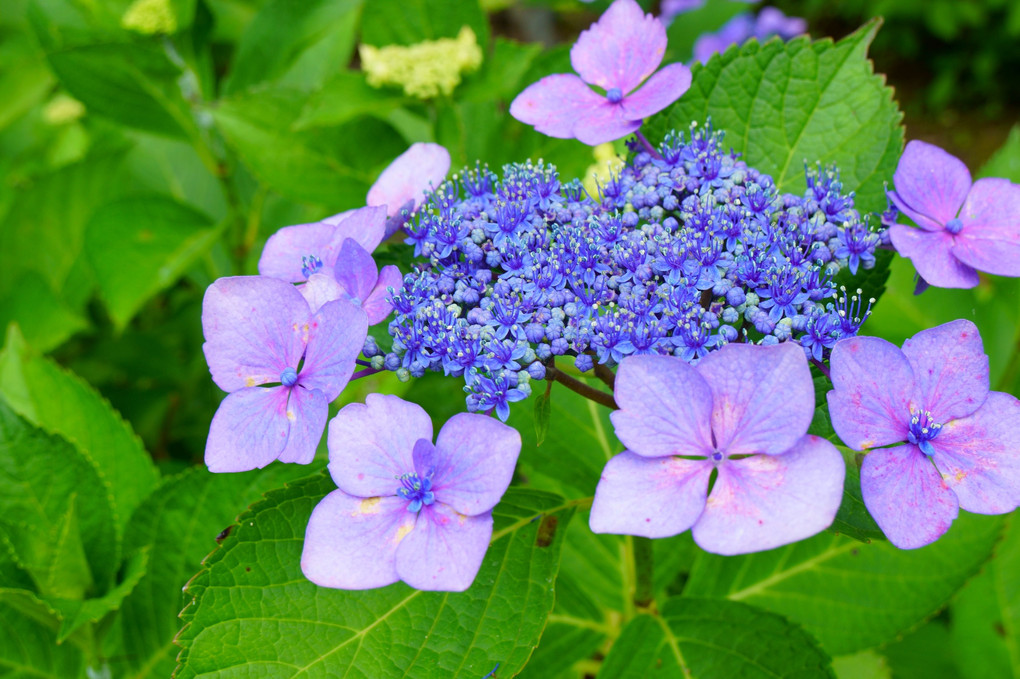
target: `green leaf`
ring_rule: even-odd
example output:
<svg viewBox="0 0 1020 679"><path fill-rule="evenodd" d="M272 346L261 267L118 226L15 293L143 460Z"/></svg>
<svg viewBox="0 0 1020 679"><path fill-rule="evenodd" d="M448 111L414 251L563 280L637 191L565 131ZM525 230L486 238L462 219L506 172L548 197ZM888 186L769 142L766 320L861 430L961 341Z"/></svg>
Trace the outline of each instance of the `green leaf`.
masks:
<svg viewBox="0 0 1020 679"><path fill-rule="evenodd" d="M57 636L57 643L63 643L68 637L85 624L99 621L110 612L119 609L125 597L129 595L146 572L149 561L149 550L144 550L135 554L125 562L123 572L118 583L101 597L84 600L50 597L46 599L47 604L53 608L62 621Z"/></svg>
<svg viewBox="0 0 1020 679"><path fill-rule="evenodd" d="M383 46L391 44L410 45L424 41L455 37L463 25L470 26L483 48L487 44L489 36L488 21L477 0L372 0L366 3L362 24L362 42L373 46Z"/></svg>
<svg viewBox="0 0 1020 679"><path fill-rule="evenodd" d="M726 677L756 678L795 677L802 679L834 677L828 657L805 631L778 615L736 602L678 597L666 601L659 616L642 615L633 619L614 643L599 672L599 677L618 679L686 676L697 678Z"/></svg>
<svg viewBox="0 0 1020 679"><path fill-rule="evenodd" d="M457 98L461 101L490 101L497 99L507 102L511 101L528 84L522 81L541 51L541 46L534 44L521 44L499 37L494 41L491 53L486 55L479 71L466 77L464 82L457 90Z"/></svg>
<svg viewBox="0 0 1020 679"><path fill-rule="evenodd" d="M343 71L327 82L324 86L309 97L295 125L295 129L343 124L359 116L372 115L383 118L406 102L406 98L395 90L389 89L379 89L369 86L360 72Z"/></svg>
<svg viewBox="0 0 1020 679"><path fill-rule="evenodd" d="M45 597L82 599L91 594L102 593L112 584L114 574L119 564L120 542L116 529L108 490L92 462L66 440L37 429L15 414L4 401L0 399L0 532L11 547L21 568L30 575L39 593Z"/></svg>
<svg viewBox="0 0 1020 679"><path fill-rule="evenodd" d="M833 669L838 679L892 679L892 675L885 657L872 650L866 650L856 654L834 657L832 661Z"/></svg>
<svg viewBox="0 0 1020 679"><path fill-rule="evenodd" d="M667 28L668 45L664 61L667 63L675 61L690 63L693 58L693 50L698 38L703 34L716 32L734 17L749 10L749 6L730 0L708 0L700 8L684 13L673 20Z"/></svg>
<svg viewBox="0 0 1020 679"><path fill-rule="evenodd" d="M14 323L20 327L28 343L41 352L46 352L58 346L72 335L88 327L88 323L83 316L70 308L51 288L41 274L35 271L27 271L12 286L18 292L0 296L0 328L5 328Z"/></svg>
<svg viewBox="0 0 1020 679"><path fill-rule="evenodd" d="M121 607L121 635L125 654L112 663L124 676L160 678L169 677L175 668L178 648L172 643L182 624L177 615L186 603L183 588L201 565L203 558L216 548L218 535L233 524L238 514L265 492L308 473L308 468L300 465L273 464L263 470L234 474L212 474L202 467L195 467L164 481L145 501L134 515L124 535L124 551L128 554L142 550L158 555Z"/></svg>
<svg viewBox="0 0 1020 679"><path fill-rule="evenodd" d="M512 676L522 668L537 644L553 601L553 589L563 532L573 511L571 505L550 494L511 488L494 511L494 538L473 586L463 593L422 592L400 584L368 591L344 591L317 587L304 579L299 565L306 522L315 504L336 486L328 476L318 475L270 494L241 517L221 548L206 560L206 568L187 587L196 600L183 613L187 625L177 639L183 647L176 677L184 679L243 671L270 672L275 677L361 676L366 677L481 677L499 663L501 675ZM278 631L280 643L269 643L256 632L268 626Z"/></svg>
<svg viewBox="0 0 1020 679"><path fill-rule="evenodd" d="M1015 125L1011 130L1006 141L976 174L976 178L991 177L999 177L1008 179L1015 183L1020 183L1020 125Z"/></svg>
<svg viewBox="0 0 1020 679"><path fill-rule="evenodd" d="M13 678L31 677L36 678L71 679L85 675L85 659L79 648L69 643L58 645L54 643L54 633L51 626L26 615L11 605L0 593L0 675Z"/></svg>
<svg viewBox="0 0 1020 679"><path fill-rule="evenodd" d="M92 265L100 291L118 329L123 329L144 303L177 280L195 260L209 250L219 235L210 218L189 205L160 194L126 198L107 204L95 213L86 228L84 247Z"/></svg>
<svg viewBox="0 0 1020 679"><path fill-rule="evenodd" d="M543 392L535 396L534 413L535 423L536 447L541 446L546 436L549 426L551 411L551 399L549 394Z"/></svg>
<svg viewBox="0 0 1020 679"><path fill-rule="evenodd" d="M104 494L109 493L116 524L120 530L126 525L135 509L155 486L158 480L158 474L142 444L130 427L100 394L85 382L49 359L32 354L24 344L16 330L8 331L6 344L0 355L0 392L13 410L37 426L71 440L92 462L105 482Z"/></svg>
<svg viewBox="0 0 1020 679"><path fill-rule="evenodd" d="M952 645L948 628L943 619L936 618L900 640L885 647L883 653L895 679L928 679L933 676L942 679L960 679L952 653ZM1009 675L982 675L986 677L1003 677Z"/></svg>
<svg viewBox="0 0 1020 679"><path fill-rule="evenodd" d="M884 539L884 535L873 518L867 510L861 493L860 476L860 470L856 452L842 446L836 445L843 456L846 467L843 499L832 524L829 530L839 534L845 535L856 540L867 543L874 539Z"/></svg>
<svg viewBox="0 0 1020 679"><path fill-rule="evenodd" d="M705 553L698 557L683 593L700 597L725 597L775 611L804 626L831 655L843 655L879 645L920 624L946 604L955 592L988 560L1001 532L1001 518L962 513L946 535L933 544L918 550L902 551L887 543L863 544L828 532L798 543L762 553L733 557L722 557Z"/></svg>
<svg viewBox="0 0 1020 679"><path fill-rule="evenodd" d="M364 0L272 0L261 9L251 22L237 47L237 52L223 90L230 95L267 81L278 82L296 86L317 86L332 74L345 68L353 52L355 35Z"/></svg>
<svg viewBox="0 0 1020 679"><path fill-rule="evenodd" d="M837 164L846 191L857 191L857 208L863 212L885 210L884 183L891 177L903 148L902 116L882 75L876 75L865 53L881 23L877 18L837 43L827 40L812 42L804 36L785 43L777 38L762 45L753 40L713 57L705 66L694 66L692 87L678 102L650 122L646 134L655 142L670 128L685 132L693 120L700 123L710 117L714 128L726 131L724 144L741 153L748 164L773 176L782 191L797 193L805 191L804 163Z"/></svg>
<svg viewBox="0 0 1020 679"><path fill-rule="evenodd" d="M26 35L4 33L4 41L0 45L0 100L5 104L0 109L0 130L3 130L42 100L53 88L54 79L42 55Z"/></svg>

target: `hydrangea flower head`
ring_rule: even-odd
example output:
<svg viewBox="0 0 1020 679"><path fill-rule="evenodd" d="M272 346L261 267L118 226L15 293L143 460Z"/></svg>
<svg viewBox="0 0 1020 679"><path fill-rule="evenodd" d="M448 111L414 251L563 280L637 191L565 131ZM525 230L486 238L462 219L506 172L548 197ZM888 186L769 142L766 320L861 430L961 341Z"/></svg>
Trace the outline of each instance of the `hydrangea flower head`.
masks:
<svg viewBox="0 0 1020 679"><path fill-rule="evenodd" d="M449 96L460 82L462 73L474 71L482 64L483 53L475 34L469 26L462 26L456 38L445 37L408 46L392 45L377 47L363 44L359 46L359 57L369 85L378 88L389 85L402 87L406 95L428 100L442 93Z"/></svg>
<svg viewBox="0 0 1020 679"><path fill-rule="evenodd" d="M630 534L654 538L672 536L692 528L693 539L706 551L727 555L765 550L806 538L830 525L842 500L845 466L841 455L830 442L806 433L814 412L813 384L804 352L790 344L763 346L730 344L707 356L694 367L675 357L633 356L621 362L615 384L615 398L621 409L610 414L617 436L628 448L607 463L596 490L590 521L593 532ZM718 475L709 494L709 480L714 471Z"/></svg>
<svg viewBox="0 0 1020 679"><path fill-rule="evenodd" d="M869 451L861 467L862 496L866 506L891 543L908 550L930 544L946 532L961 508L978 514L998 514L1012 511L1020 502L1020 401L1008 394L989 390L988 363L977 328L970 321L958 320L921 332L904 342L902 349L878 337L856 337L837 342L831 356L831 375L835 389L827 394L833 429L849 447Z"/></svg>
<svg viewBox="0 0 1020 679"><path fill-rule="evenodd" d="M707 62L714 54L723 52L732 45L741 44L752 38L763 41L777 34L781 39L786 40L806 32L808 23L802 18L786 16L781 10L773 7L763 7L755 18L750 13L739 14L726 23L718 32L700 36L694 45L693 56L694 61Z"/></svg>
<svg viewBox="0 0 1020 679"><path fill-rule="evenodd" d="M206 341L203 348L214 382L228 394L212 419L204 458L211 472L243 471L263 467L275 460L305 464L311 463L328 416L328 403L335 399L347 384L367 333L365 313L345 300L332 301L313 313L299 291L293 285L276 279L257 276L220 278L207 289L203 303L202 325Z"/></svg>
<svg viewBox="0 0 1020 679"><path fill-rule="evenodd" d="M492 536L492 510L508 487L522 445L518 431L491 418L470 413L457 414L443 426L434 444L432 422L422 407L390 395L369 394L365 404L351 404L343 408L329 425L330 474L338 487L316 506L307 525L302 562L303 574L318 585L344 589L367 589L388 585L400 580L420 590L463 591L472 584Z"/></svg>
<svg viewBox="0 0 1020 679"><path fill-rule="evenodd" d="M660 111L680 97L691 85L691 72L684 64L670 64L656 73L667 47L666 29L653 15L646 15L635 0L615 0L598 21L580 35L571 52L571 62L577 74L558 74L547 76L524 90L511 104L510 114L547 135L559 138L575 138L592 146L620 138L639 129L644 118ZM601 88L604 94L596 93L589 85Z"/></svg>
<svg viewBox="0 0 1020 679"><path fill-rule="evenodd" d="M963 162L936 146L917 140L908 143L894 174L894 190L888 193L894 206L918 225L919 229L895 223L890 229L890 238L898 253L911 260L921 278L929 284L949 288L972 288L978 284L978 271L1007 276L1020 276L1020 186L1002 178L984 178L972 183L971 176Z"/></svg>

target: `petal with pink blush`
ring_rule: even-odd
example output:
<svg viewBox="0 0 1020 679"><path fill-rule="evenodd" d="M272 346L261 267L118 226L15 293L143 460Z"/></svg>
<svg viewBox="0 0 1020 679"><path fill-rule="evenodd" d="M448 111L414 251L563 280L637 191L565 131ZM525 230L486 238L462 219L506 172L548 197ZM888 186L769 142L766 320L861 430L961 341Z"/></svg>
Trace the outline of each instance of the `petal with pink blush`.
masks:
<svg viewBox="0 0 1020 679"><path fill-rule="evenodd" d="M287 404L286 416L290 423L286 446L278 458L281 462L307 464L313 461L328 418L328 402L320 390L307 390L299 384L290 390L290 397Z"/></svg>
<svg viewBox="0 0 1020 679"><path fill-rule="evenodd" d="M918 140L908 142L893 177L895 191L899 199L909 207L943 225L956 217L971 187L971 175L965 164L939 147Z"/></svg>
<svg viewBox="0 0 1020 679"><path fill-rule="evenodd" d="M946 483L958 497L960 507L968 511L985 514L997 514L1013 511L1020 503L1020 401L1008 394L1000 392L990 392L982 407L968 417L947 422L932 443L935 453L933 458Z"/></svg>
<svg viewBox="0 0 1020 679"><path fill-rule="evenodd" d="M367 336L368 322L361 308L344 299L338 299L325 303L316 313L309 326L309 338L303 366L299 378L300 384L308 388L321 390L328 402L334 400L346 386L353 372L356 358L360 354Z"/></svg>
<svg viewBox="0 0 1020 679"><path fill-rule="evenodd" d="M862 494L867 509L891 543L902 549L915 549L934 542L946 532L957 516L959 507L957 497L944 481L935 466L915 445L908 445L874 450L865 456L860 473Z"/></svg>
<svg viewBox="0 0 1020 679"><path fill-rule="evenodd" d="M573 129L574 136L583 143L593 146L621 138L639 129L642 123L641 119L635 120L627 119L622 103L612 104L607 99L603 99L594 105L579 113Z"/></svg>
<svg viewBox="0 0 1020 679"><path fill-rule="evenodd" d="M367 204L371 206L385 206L387 216L393 216L409 201L413 201L414 208L420 205L426 192L440 185L444 180L451 164L449 152L439 144L418 142L414 144L406 151L395 159L380 175L367 194Z"/></svg>
<svg viewBox="0 0 1020 679"><path fill-rule="evenodd" d="M305 327L310 321L311 312L306 301L295 287L281 280L259 276L239 276L218 279L207 288L203 301L202 322L205 341L203 348L213 379L220 388L227 391L280 381L281 372L287 368L296 368L308 341Z"/></svg>
<svg viewBox="0 0 1020 679"><path fill-rule="evenodd" d="M355 497L336 489L328 495L314 508L307 524L301 560L302 573L311 581L320 586L354 590L370 589L395 583L399 579L395 564L398 547L415 526L417 515L406 510L407 502L397 497Z"/></svg>
<svg viewBox="0 0 1020 679"><path fill-rule="evenodd" d="M573 138L575 126L579 117L586 111L606 100L593 91L578 77L572 74L555 74L543 78L529 86L514 99L510 107L510 112L513 117L522 122L534 126L536 130L548 136L559 138Z"/></svg>
<svg viewBox="0 0 1020 679"><path fill-rule="evenodd" d="M939 232L944 230L944 224L938 222L923 214L917 212L903 201L894 191L887 191L887 195L893 206L925 231Z"/></svg>
<svg viewBox="0 0 1020 679"><path fill-rule="evenodd" d="M806 357L801 348L791 343L784 343L772 346L762 346L746 344L729 344L703 358L696 368L711 388L713 401L712 424L716 447L729 455L762 453L781 454L788 450L806 433L814 414L814 388Z"/></svg>
<svg viewBox="0 0 1020 679"><path fill-rule="evenodd" d="M384 495L395 495L400 483L395 477L413 472L413 450L418 439L432 440L433 433L431 420L422 407L391 395L368 394L365 404L348 404L329 422L327 441L329 452L329 470L338 487L350 494L365 497Z"/></svg>
<svg viewBox="0 0 1020 679"><path fill-rule="evenodd" d="M205 451L205 463L211 472L238 472L261 468L276 460L287 444L291 423L287 416L287 405L290 389L281 386L269 388L255 387L243 388L226 395L212 419Z"/></svg>
<svg viewBox="0 0 1020 679"><path fill-rule="evenodd" d="M621 103L623 110L624 117L630 120L641 120L659 112L674 102L688 90L692 81L690 69L685 64L675 63L668 65L656 73L636 91L625 97Z"/></svg>
<svg viewBox="0 0 1020 679"><path fill-rule="evenodd" d="M985 178L977 181L972 188L959 216L964 226L957 236L953 254L964 263L981 271L1004 276L1020 276L1020 185L998 178Z"/></svg>
<svg viewBox="0 0 1020 679"><path fill-rule="evenodd" d="M461 413L449 419L439 432L435 447L435 471L432 481L432 487L438 501L448 505L461 514L475 516L491 510L498 502L509 486L521 448L521 438L517 430L485 415Z"/></svg>
<svg viewBox="0 0 1020 679"><path fill-rule="evenodd" d="M746 458L726 461L719 466L719 474L707 501L705 510L692 529L694 540L706 551L724 555L732 555L766 550L808 538L831 525L842 500L845 466L841 453L829 442L817 436L804 436L784 455L756 455Z"/></svg>
<svg viewBox="0 0 1020 679"><path fill-rule="evenodd" d="M571 50L571 64L584 81L604 89L619 88L624 95L630 92L656 70L661 62L667 46L666 30L661 22L650 14L646 15L635 0L616 0L589 29L582 32Z"/></svg>
<svg viewBox="0 0 1020 679"><path fill-rule="evenodd" d="M376 285L367 298L363 300L362 307L367 316L369 325L374 325L386 319L393 310L392 295L388 289L392 288L395 292L401 290L403 278L398 268L393 265L387 265L380 271Z"/></svg>
<svg viewBox="0 0 1020 679"><path fill-rule="evenodd" d="M713 452L711 433L712 393L707 383L695 369L676 356L628 356L620 364L615 382L614 396L620 408L610 414L616 435L627 448L638 455L656 457L673 455L708 456Z"/></svg>
<svg viewBox="0 0 1020 679"><path fill-rule="evenodd" d="M856 450L861 450L906 441L914 388L914 378L910 364L898 347L882 339L871 337L853 337L836 342L830 360L832 382L835 388L827 396L832 427L846 445Z"/></svg>
<svg viewBox="0 0 1020 679"><path fill-rule="evenodd" d="M263 249L258 265L258 270L261 275L293 283L303 282L308 278L303 271L306 267L306 258L316 257L325 265L330 265L335 261L340 243L336 238L336 227L320 222L282 227L268 239Z"/></svg>
<svg viewBox="0 0 1020 679"><path fill-rule="evenodd" d="M589 521L592 532L634 535L652 538L668 537L684 532L696 522L704 510L710 475L715 466L711 461L666 457L650 459L625 451L611 458L604 468L596 490Z"/></svg>
<svg viewBox="0 0 1020 679"><path fill-rule="evenodd" d="M917 406L921 409L930 411L936 422L942 423L969 415L982 406L989 391L989 365L977 327L970 321L961 319L922 331L903 343L902 351L911 365L915 381Z"/></svg>
<svg viewBox="0 0 1020 679"><path fill-rule="evenodd" d="M895 224L890 227L889 233L892 244L900 255L910 259L919 275L932 285L947 288L973 288L980 282L977 273L974 269L961 261L953 254L955 246L953 235L944 230L935 232Z"/></svg>
<svg viewBox="0 0 1020 679"><path fill-rule="evenodd" d="M491 539L493 522L491 512L469 517L459 514L449 506L438 501L418 512L418 520L413 529L401 542L396 554L396 571L402 581L419 590L460 592L469 588L478 572Z"/></svg>

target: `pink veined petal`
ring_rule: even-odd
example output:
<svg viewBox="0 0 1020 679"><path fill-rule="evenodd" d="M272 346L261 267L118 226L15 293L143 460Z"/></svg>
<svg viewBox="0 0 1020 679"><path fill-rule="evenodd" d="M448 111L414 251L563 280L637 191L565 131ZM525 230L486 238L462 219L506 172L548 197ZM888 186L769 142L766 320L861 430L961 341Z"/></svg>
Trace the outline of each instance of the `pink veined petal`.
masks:
<svg viewBox="0 0 1020 679"><path fill-rule="evenodd" d="M954 255L955 244L953 235L947 231L928 231L895 224L890 227L890 239L899 254L910 259L919 275L932 285L947 288L973 288L979 283L977 272Z"/></svg>
<svg viewBox="0 0 1020 679"><path fill-rule="evenodd" d="M583 143L593 146L622 138L640 128L642 120L628 120L622 103L613 104L604 98L596 104L579 113L573 128L573 136Z"/></svg>
<svg viewBox="0 0 1020 679"><path fill-rule="evenodd" d="M514 99L509 109L512 116L522 122L534 126L537 131L552 137L561 138L573 138L575 125L579 116L584 112L601 104L606 99L595 93L578 77L572 74L554 74L543 78L529 86Z"/></svg>
<svg viewBox="0 0 1020 679"><path fill-rule="evenodd" d="M354 370L355 360L364 346L368 327L367 319L361 308L344 299L338 299L326 303L319 309L310 323L308 344L298 382L307 388L321 390L327 401L333 401L346 386Z"/></svg>
<svg viewBox="0 0 1020 679"><path fill-rule="evenodd" d="M349 238L354 240L369 253L373 252L385 236L386 222L386 211L385 206L370 206L348 211L343 219L338 221L335 228L331 258L324 263L332 266L336 261L345 240Z"/></svg>
<svg viewBox="0 0 1020 679"><path fill-rule="evenodd" d="M304 257L316 257L327 265L335 261L339 244L336 240L336 227L321 222L282 227L268 239L263 249L258 265L258 270L261 275L293 283L303 282L307 279L302 270L305 266Z"/></svg>
<svg viewBox="0 0 1020 679"><path fill-rule="evenodd" d="M328 418L328 403L320 390L309 390L298 384L290 390L290 394L285 413L290 425L286 446L278 458L281 462L307 464L313 461Z"/></svg>
<svg viewBox="0 0 1020 679"><path fill-rule="evenodd" d="M448 505L461 514L475 516L491 510L499 501L509 486L521 448L521 438L517 430L485 415L461 413L449 419L439 432L435 447L435 470L432 485L437 501Z"/></svg>
<svg viewBox="0 0 1020 679"><path fill-rule="evenodd" d="M305 328L311 315L308 305L298 290L285 281L259 276L239 276L217 279L206 291L203 302L202 322L205 341L203 348L214 381L222 389L229 392L240 388L280 381L281 372L288 367L296 368L308 340Z"/></svg>
<svg viewBox="0 0 1020 679"><path fill-rule="evenodd" d="M703 358L696 368L711 388L713 401L712 426L717 449L730 455L763 453L780 454L789 450L807 431L814 413L814 388L806 358L801 348L791 343L784 343L773 346L729 344Z"/></svg>
<svg viewBox="0 0 1020 679"><path fill-rule="evenodd" d="M332 270L328 273L315 273L311 275L306 283L297 288L305 299L312 313L317 313L324 304L339 299L344 296L344 291L334 276Z"/></svg>
<svg viewBox="0 0 1020 679"><path fill-rule="evenodd" d="M707 382L695 369L676 356L629 356L620 363L615 383L614 397L620 408L610 414L616 435L630 451L640 456L657 457L676 455L709 456L713 451L711 432L712 392Z"/></svg>
<svg viewBox="0 0 1020 679"><path fill-rule="evenodd" d="M847 446L859 450L901 442L907 439L914 386L914 377L910 364L899 348L883 339L872 337L852 337L837 342L833 349L830 360L832 381L835 388L826 395L833 429Z"/></svg>
<svg viewBox="0 0 1020 679"><path fill-rule="evenodd" d="M989 391L989 365L978 329L971 321L961 319L922 331L904 342L901 350L911 365L916 387L916 401L920 409L930 411L936 422L942 423L969 415L982 406Z"/></svg>
<svg viewBox="0 0 1020 679"><path fill-rule="evenodd" d="M958 497L960 507L968 511L985 514L997 514L1013 511L1020 503L1020 401L1008 394L993 391L978 410L968 417L947 422L932 443L935 453L933 458L946 483Z"/></svg>
<svg viewBox="0 0 1020 679"><path fill-rule="evenodd" d="M630 120L641 120L659 112L674 102L688 90L692 81L690 69L686 65L679 63L673 63L666 66L655 74L637 90L624 98L621 102L624 117Z"/></svg>
<svg viewBox="0 0 1020 679"><path fill-rule="evenodd" d="M766 550L807 538L831 525L842 500L845 466L841 453L829 442L817 436L803 436L789 452L779 455L756 455L738 460L728 459L720 465L717 479L706 504L705 510L692 529L694 540L706 551L724 555L742 554Z"/></svg>
<svg viewBox="0 0 1020 679"><path fill-rule="evenodd" d="M363 498L349 495L339 489L327 495L313 510L306 528L301 564L302 571L309 580L320 586L353 590L370 589L395 583L399 579L395 565L397 549L415 525L416 514L406 511L407 502L395 496Z"/></svg>
<svg viewBox="0 0 1020 679"><path fill-rule="evenodd" d="M205 463L211 472L237 472L261 468L276 460L287 444L290 425L286 412L290 389L281 386L269 388L255 387L243 388L227 395L221 403L212 420L205 450Z"/></svg>
<svg viewBox="0 0 1020 679"><path fill-rule="evenodd" d="M386 319L393 310L392 296L388 288L392 288L396 292L401 289L403 277L396 265L387 265L380 271L377 283L367 298L363 300L362 307L367 316L369 325L374 325Z"/></svg>
<svg viewBox="0 0 1020 679"><path fill-rule="evenodd" d="M491 512L469 517L461 515L440 501L421 510L414 528L404 539L398 548L396 556L396 570L401 580L417 589L429 591L447 591L460 592L469 588L477 575L491 539L493 522Z"/></svg>
<svg viewBox="0 0 1020 679"><path fill-rule="evenodd" d="M408 201L412 201L415 209L422 203L424 193L442 184L451 165L450 153L441 145L432 143L415 143L406 151L395 159L380 175L368 192L366 201L369 206L385 206L387 215L393 217Z"/></svg>
<svg viewBox="0 0 1020 679"><path fill-rule="evenodd" d="M998 178L984 178L975 182L959 215L964 227L957 235L953 254L964 263L979 270L998 275L1011 276L1020 276L1020 185Z"/></svg>
<svg viewBox="0 0 1020 679"><path fill-rule="evenodd" d="M666 30L661 22L652 15L646 15L635 0L615 0L595 24L581 33L571 50L571 62L574 69L585 82L607 89L618 88L624 94L629 93L657 69L663 58L667 44Z"/></svg>
<svg viewBox="0 0 1020 679"><path fill-rule="evenodd" d="M956 217L971 187L971 174L964 163L939 147L917 140L908 142L894 174L894 185L897 196L905 205L943 225Z"/></svg>
<svg viewBox="0 0 1020 679"><path fill-rule="evenodd" d="M959 513L957 496L950 490L931 461L914 445L908 445L875 450L865 456L861 470L861 486L863 499L868 510L891 543L902 549L915 549L934 542L946 532Z"/></svg>
<svg viewBox="0 0 1020 679"><path fill-rule="evenodd" d="M944 225L916 211L904 202L895 191L887 191L887 196L895 207L923 230L939 232L944 230Z"/></svg>
<svg viewBox="0 0 1020 679"><path fill-rule="evenodd" d="M338 487L348 493L361 497L395 495L400 483L395 477L414 472L413 451L418 439L432 440L432 423L427 413L419 406L390 395L368 394L365 404L348 404L329 422L327 441L329 452L329 470Z"/></svg>
<svg viewBox="0 0 1020 679"><path fill-rule="evenodd" d="M715 464L707 460L694 460L672 457L650 459L625 451L610 459L603 471L596 489L589 522L592 532L634 535L652 538L668 537L687 531L704 511L709 479Z"/></svg>
<svg viewBox="0 0 1020 679"><path fill-rule="evenodd" d="M346 238L342 246L335 267L335 278L355 304L360 305L371 293L378 279L378 269L371 255L364 248L351 238Z"/></svg>

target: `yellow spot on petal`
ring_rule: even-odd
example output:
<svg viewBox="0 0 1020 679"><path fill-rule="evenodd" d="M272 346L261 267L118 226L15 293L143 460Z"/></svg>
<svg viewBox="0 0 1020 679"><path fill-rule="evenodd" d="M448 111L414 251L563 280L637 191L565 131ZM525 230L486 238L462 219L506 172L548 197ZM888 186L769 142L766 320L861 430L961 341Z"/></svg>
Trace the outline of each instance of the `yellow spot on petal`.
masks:
<svg viewBox="0 0 1020 679"><path fill-rule="evenodd" d="M413 523L405 523L399 527L395 535L393 540L394 544L399 543L411 531L413 527Z"/></svg>
<svg viewBox="0 0 1020 679"><path fill-rule="evenodd" d="M287 419L292 422L296 421L296 415L294 411L290 409L289 408L286 412ZM378 498L375 499L378 500Z"/></svg>
<svg viewBox="0 0 1020 679"><path fill-rule="evenodd" d="M380 497L374 497L372 498L363 499L360 503L356 511L352 513L352 516L367 515L372 515L379 512Z"/></svg>
<svg viewBox="0 0 1020 679"><path fill-rule="evenodd" d="M257 380L253 377L248 377L245 379L245 383L246 387L252 387L257 385L258 384Z"/></svg>

